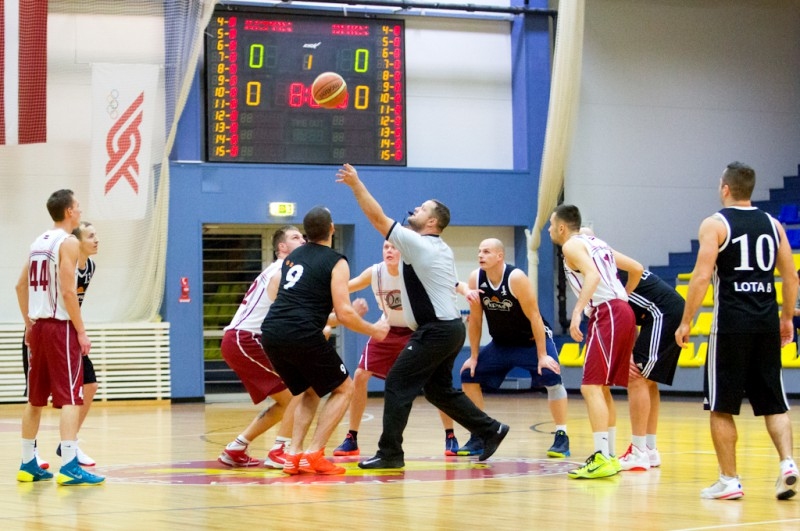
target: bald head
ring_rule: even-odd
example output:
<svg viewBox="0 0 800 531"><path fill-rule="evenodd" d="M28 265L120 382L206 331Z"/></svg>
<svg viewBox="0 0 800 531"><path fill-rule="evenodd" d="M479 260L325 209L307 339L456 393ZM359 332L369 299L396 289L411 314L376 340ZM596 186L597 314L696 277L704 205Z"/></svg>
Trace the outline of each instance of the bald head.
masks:
<svg viewBox="0 0 800 531"><path fill-rule="evenodd" d="M502 268L504 261L504 246L501 240L494 238L489 238L482 241L479 246L479 267L487 271L494 268Z"/></svg>

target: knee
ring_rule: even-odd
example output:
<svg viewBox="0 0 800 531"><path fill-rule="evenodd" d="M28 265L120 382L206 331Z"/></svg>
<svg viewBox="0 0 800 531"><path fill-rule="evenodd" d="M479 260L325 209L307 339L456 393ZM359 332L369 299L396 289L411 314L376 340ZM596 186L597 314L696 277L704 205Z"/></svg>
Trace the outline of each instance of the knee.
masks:
<svg viewBox="0 0 800 531"><path fill-rule="evenodd" d="M546 386L547 394L550 401L558 400L567 398L567 392L563 384L559 384L552 386Z"/></svg>

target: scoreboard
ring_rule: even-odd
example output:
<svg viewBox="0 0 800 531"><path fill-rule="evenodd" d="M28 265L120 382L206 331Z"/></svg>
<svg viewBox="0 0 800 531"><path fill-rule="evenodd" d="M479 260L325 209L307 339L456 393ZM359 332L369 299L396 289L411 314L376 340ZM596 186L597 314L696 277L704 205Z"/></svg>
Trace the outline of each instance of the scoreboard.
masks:
<svg viewBox="0 0 800 531"><path fill-rule="evenodd" d="M290 163L406 166L405 99L405 38L403 21L313 15L277 14L237 11L218 11L213 16L206 32L205 63L206 141L207 160L213 162ZM328 71L339 73L347 82L348 98L336 108L328 109L318 106L311 96L311 85L318 74Z"/></svg>

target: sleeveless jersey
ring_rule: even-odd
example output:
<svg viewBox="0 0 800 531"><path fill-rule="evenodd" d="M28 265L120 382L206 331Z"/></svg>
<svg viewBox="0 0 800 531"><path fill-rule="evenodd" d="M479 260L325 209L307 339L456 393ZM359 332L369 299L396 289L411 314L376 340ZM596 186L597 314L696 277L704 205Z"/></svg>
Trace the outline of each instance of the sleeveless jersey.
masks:
<svg viewBox="0 0 800 531"><path fill-rule="evenodd" d="M571 237L578 239L587 249L596 269L600 275L600 281L589 303L589 313L591 313L597 305L615 299L627 301L628 297L624 287L618 277L612 249L603 241L595 237L582 234L577 234ZM564 261L563 266L567 279L574 293L578 296L584 283L584 276L581 272L572 270Z"/></svg>
<svg viewBox="0 0 800 531"><path fill-rule="evenodd" d="M779 326L779 315L774 283L774 272L779 241L779 235L772 216L754 207L732 207L723 209L714 215L726 225L728 235L720 247L712 280L714 289L714 307L715 317L712 331L727 332L755 332L776 330Z"/></svg>
<svg viewBox="0 0 800 531"><path fill-rule="evenodd" d="M82 306L86 290L87 290L91 280L95 271L95 263L91 258L87 258L86 267L82 269L80 268L77 269L77 294L79 306Z"/></svg>
<svg viewBox="0 0 800 531"><path fill-rule="evenodd" d="M408 327L403 314L403 308L401 295L402 279L400 275L394 276L389 273L385 263L381 262L372 266L371 284L373 293L378 306L383 312L387 319L390 326L397 327Z"/></svg>
<svg viewBox="0 0 800 531"><path fill-rule="evenodd" d="M260 273L250 286L229 325L223 331L234 329L246 331L256 334L261 334L261 326L267 314L272 303L267 294L267 289L270 281L273 276L280 273L282 261L276 260Z"/></svg>
<svg viewBox="0 0 800 531"><path fill-rule="evenodd" d="M309 242L293 251L282 263L281 278L276 299L271 306L267 317L262 324L262 333L273 341L282 341L292 343L302 342L308 339L318 339L323 337L322 331L333 308L331 292L331 281L332 271L338 262L347 257L326 246Z"/></svg>
<svg viewBox="0 0 800 531"><path fill-rule="evenodd" d="M61 229L52 229L45 232L34 241L30 248L29 260L28 315L30 319L53 318L63 320L69 320L69 316L64 305L62 294L59 288L59 266L60 258L59 253L61 244L71 235Z"/></svg>
<svg viewBox="0 0 800 531"><path fill-rule="evenodd" d="M509 279L511 273L516 269L513 265L506 264L500 284L494 287L483 269L478 269L478 288L482 291L481 298L482 309L486 318L492 341L499 345L531 347L535 345L530 322L511 290ZM545 322L546 330L550 326Z"/></svg>

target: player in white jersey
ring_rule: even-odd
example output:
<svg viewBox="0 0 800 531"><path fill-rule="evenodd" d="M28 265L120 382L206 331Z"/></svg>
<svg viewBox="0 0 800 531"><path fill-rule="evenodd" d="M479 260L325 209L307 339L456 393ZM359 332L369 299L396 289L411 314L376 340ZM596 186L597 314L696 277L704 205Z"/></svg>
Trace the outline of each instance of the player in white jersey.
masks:
<svg viewBox="0 0 800 531"><path fill-rule="evenodd" d="M627 293L634 289L641 276L641 267L633 260L613 250L603 240L580 233L581 217L578 207L562 204L557 207L550 218L549 234L554 244L562 246L564 270L572 288L578 298L572 313L570 335L576 342L584 339L580 326L584 312L589 316L588 331L586 337L586 355L581 390L586 403L594 439L595 451L587 460L585 465L568 473L571 478L593 479L614 475L622 468L614 456L613 440L609 433L615 425L613 402L608 388L613 385L627 387L628 372L636 331L634 314L627 302ZM617 265L629 272L627 285L623 287L617 276Z"/></svg>
<svg viewBox="0 0 800 531"><path fill-rule="evenodd" d="M40 423L42 410L51 394L54 407L61 409L60 431L62 455L62 465L56 481L62 485L82 485L103 483L104 478L84 471L80 466L77 456L77 438L82 400L81 391L83 381L82 354L88 354L91 347L80 312L77 290L76 274L79 255L79 241L70 234L80 224L81 209L71 190L58 190L50 196L46 205L55 225L35 240L16 286L17 298L26 329L26 339L30 352L29 395L22 419L22 463L17 475L17 481L30 482L53 478L52 474L39 466L35 459L34 446Z"/></svg>
<svg viewBox="0 0 800 531"><path fill-rule="evenodd" d="M221 348L223 358L239 377L250 395L254 404L259 404L269 396L276 402L258 414L246 429L233 441L228 444L218 458L221 463L236 467L259 466L262 461L248 455L247 448L251 441L282 420L275 443L263 461L264 466L271 468L283 468L285 449L290 445L296 402L292 402L292 396L283 381L274 369L261 344L261 326L273 301L268 297L267 288L270 280L275 274L280 275L282 262L292 251L305 243L302 233L295 226L287 225L275 231L272 242L276 260L260 273L246 293L230 324L225 328Z"/></svg>

